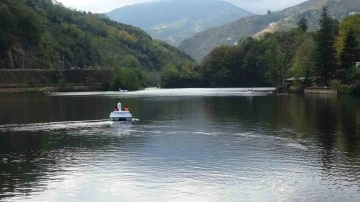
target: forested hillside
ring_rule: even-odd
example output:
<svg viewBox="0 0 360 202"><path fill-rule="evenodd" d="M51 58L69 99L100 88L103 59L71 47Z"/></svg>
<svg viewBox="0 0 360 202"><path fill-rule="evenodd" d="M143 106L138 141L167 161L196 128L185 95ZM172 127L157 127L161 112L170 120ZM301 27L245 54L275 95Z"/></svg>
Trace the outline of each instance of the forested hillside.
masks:
<svg viewBox="0 0 360 202"><path fill-rule="evenodd" d="M163 69L162 76L163 85L174 87L182 87L187 86L190 82L193 86L210 87L250 87L271 86L284 87L284 89L293 92L301 92L304 88L312 86L330 86L341 93L360 93L360 15L355 15L347 17L340 21L332 18L327 9L324 6L319 21L320 28L313 32L307 32L309 27L308 21L304 18L300 19L297 24L298 28L294 28L287 32L283 32L267 33L259 38L252 38L240 39L237 45L233 46L222 46L214 49L204 59L202 63L192 71L188 69L176 69L175 67L167 66Z"/></svg>
<svg viewBox="0 0 360 202"><path fill-rule="evenodd" d="M206 30L195 35L190 38L183 41L179 46L179 48L189 54L198 61L202 61L203 57L210 53L211 50L222 45L234 45L240 38L244 38L255 35L260 36L267 32L288 31L295 27L298 21L302 18L307 19L308 23L309 31L313 31L319 28L318 20L320 17L322 7L326 6L331 17L340 20L347 16L357 13L360 13L360 0L309 0L297 5L280 11L269 13L266 15L260 15L243 18L225 25Z"/></svg>
<svg viewBox="0 0 360 202"><path fill-rule="evenodd" d="M35 68L52 69L68 69L74 67L82 69L93 68L130 68L158 72L164 66L169 63L178 66L193 64L194 62L190 57L177 49L161 42L154 40L143 31L132 26L118 23L109 19L105 16L88 12L72 10L55 1L49 0L0 0L0 68L23 69L21 68L31 69Z"/></svg>

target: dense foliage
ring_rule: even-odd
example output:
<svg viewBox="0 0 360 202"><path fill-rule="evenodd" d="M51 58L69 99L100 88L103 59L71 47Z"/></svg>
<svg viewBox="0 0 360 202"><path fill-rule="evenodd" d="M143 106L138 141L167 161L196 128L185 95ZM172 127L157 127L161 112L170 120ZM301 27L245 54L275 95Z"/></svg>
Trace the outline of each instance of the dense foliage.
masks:
<svg viewBox="0 0 360 202"><path fill-rule="evenodd" d="M162 74L163 84L169 83L167 78L174 78L179 86L190 83L200 86L207 87L233 87L280 86L286 84L288 78L294 77L291 81L294 91L301 91L301 88L309 85L328 86L341 86L345 84L352 84L353 87L356 86L358 71L355 66L356 62L360 62L360 31L359 27L360 15L356 15L345 18L340 23L329 16L327 9L324 7L320 20L320 29L314 32L306 32L308 26L306 19L301 19L298 24L300 28L295 28L288 32L282 32L268 33L258 39L254 38L241 39L236 46L223 46L212 50L210 54L206 56L200 65L189 72L183 69L167 67L168 70ZM181 80L181 75L186 75L182 81ZM177 86L172 83L172 87Z"/></svg>
<svg viewBox="0 0 360 202"><path fill-rule="evenodd" d="M305 55L309 56L313 50L314 43L311 34L302 32L298 28L288 32L278 32L271 34L267 34L261 39L249 38L240 40L237 46L223 46L212 50L210 54L204 58L201 65L194 69L193 75L195 76L193 83L203 87L249 87L279 85L293 72L299 76L303 75L302 65L307 62L303 60ZM314 67L308 67L307 73L309 74ZM314 60L307 58L308 64Z"/></svg>
<svg viewBox="0 0 360 202"><path fill-rule="evenodd" d="M335 77L337 66L337 60L335 48L334 44L335 42L335 38L338 34L338 30L337 21L333 20L329 15L327 9L324 7L320 20L320 28L316 35L316 38L315 38L317 46L315 54L316 54L316 59L315 59L317 74L319 76L322 78L322 84L326 85L332 77Z"/></svg>
<svg viewBox="0 0 360 202"><path fill-rule="evenodd" d="M154 40L143 31L132 26L119 23L110 20L104 15L88 13L81 11L72 10L55 1L49 0L1 0L0 5L0 68L11 68L15 69L24 68L32 69L36 68L53 69L68 69L72 68L87 69L91 68L112 69L125 68L119 72L126 74L139 76L135 81L147 74L153 75L160 71L162 67L169 63L178 66L182 66L185 64L193 64L194 62L191 58L177 49L159 41ZM140 81L144 84L148 81ZM157 79L153 79L153 84Z"/></svg>
<svg viewBox="0 0 360 202"><path fill-rule="evenodd" d="M326 5L330 17L339 20L355 13L360 13L360 0L309 0L280 11L272 12L269 14L260 15L243 18L225 25L208 29L182 41L179 48L189 54L198 61L201 61L205 56L209 54L211 50L222 45L234 45L237 41L239 37L247 37L267 31L275 32L276 31L287 31L297 27L297 25L302 18L307 19L307 26L309 31L314 31L320 28L318 21L321 15L323 6Z"/></svg>

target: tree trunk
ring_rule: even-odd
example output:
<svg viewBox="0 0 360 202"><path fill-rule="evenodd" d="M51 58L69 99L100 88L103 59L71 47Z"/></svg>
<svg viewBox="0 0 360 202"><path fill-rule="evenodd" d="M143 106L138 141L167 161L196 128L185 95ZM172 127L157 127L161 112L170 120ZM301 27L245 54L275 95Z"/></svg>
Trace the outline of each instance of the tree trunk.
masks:
<svg viewBox="0 0 360 202"><path fill-rule="evenodd" d="M15 69L14 61L12 51L12 49L9 49L7 52L9 59L9 64L11 69Z"/></svg>

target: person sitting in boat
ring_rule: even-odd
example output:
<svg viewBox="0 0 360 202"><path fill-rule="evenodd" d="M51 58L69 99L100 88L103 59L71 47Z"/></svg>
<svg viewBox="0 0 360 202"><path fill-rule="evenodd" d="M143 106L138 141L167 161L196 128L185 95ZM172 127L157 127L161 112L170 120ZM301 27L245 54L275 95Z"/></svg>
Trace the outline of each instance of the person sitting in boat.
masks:
<svg viewBox="0 0 360 202"><path fill-rule="evenodd" d="M117 106L115 105L113 109L113 111L119 111Z"/></svg>
<svg viewBox="0 0 360 202"><path fill-rule="evenodd" d="M124 109L124 111L129 111L129 108L126 106Z"/></svg>

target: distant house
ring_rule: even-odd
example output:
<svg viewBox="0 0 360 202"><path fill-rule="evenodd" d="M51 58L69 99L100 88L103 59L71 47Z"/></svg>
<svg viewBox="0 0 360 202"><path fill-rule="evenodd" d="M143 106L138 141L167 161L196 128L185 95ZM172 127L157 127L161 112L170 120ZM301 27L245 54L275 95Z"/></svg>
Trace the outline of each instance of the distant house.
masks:
<svg viewBox="0 0 360 202"><path fill-rule="evenodd" d="M288 84L292 84L296 81L300 81L301 82L305 81L305 77L295 78L297 77L291 77L293 78L289 78L284 81L284 82Z"/></svg>
<svg viewBox="0 0 360 202"><path fill-rule="evenodd" d="M284 83L289 84L293 84L294 82L298 82L303 83L306 79L305 77L301 77L297 78L298 77L291 77L293 78L289 78L284 81ZM308 79L312 81L313 82L315 82L318 77L309 77Z"/></svg>
<svg viewBox="0 0 360 202"><path fill-rule="evenodd" d="M350 16L355 15L358 13L356 12L349 12L349 14Z"/></svg>
<svg viewBox="0 0 360 202"><path fill-rule="evenodd" d="M269 23L269 27L273 27L278 23L274 22L270 22L272 23Z"/></svg>

